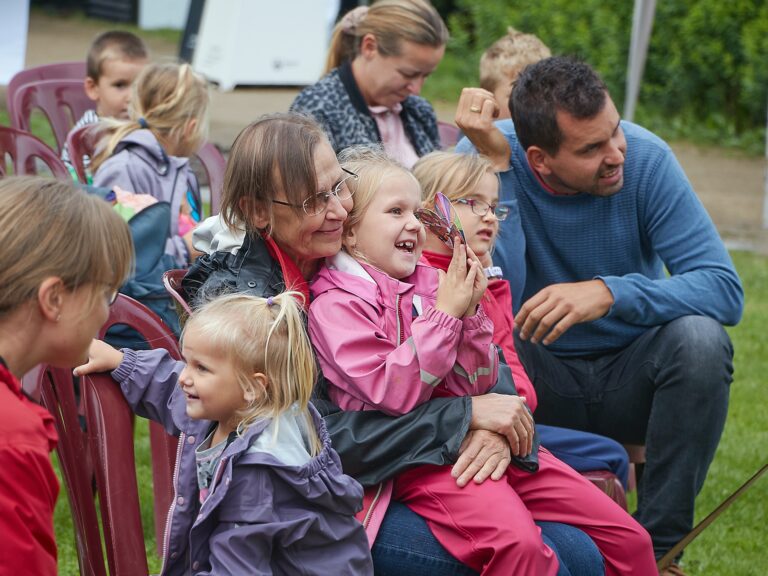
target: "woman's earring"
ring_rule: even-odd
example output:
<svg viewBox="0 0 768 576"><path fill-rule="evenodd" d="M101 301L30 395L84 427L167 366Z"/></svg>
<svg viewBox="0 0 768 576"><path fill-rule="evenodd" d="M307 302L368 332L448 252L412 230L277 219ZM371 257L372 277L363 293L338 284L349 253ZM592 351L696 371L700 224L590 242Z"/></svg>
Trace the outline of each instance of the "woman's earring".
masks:
<svg viewBox="0 0 768 576"><path fill-rule="evenodd" d="M55 321L58 322L59 322L61 318L61 314L60 312L57 316Z"/></svg>

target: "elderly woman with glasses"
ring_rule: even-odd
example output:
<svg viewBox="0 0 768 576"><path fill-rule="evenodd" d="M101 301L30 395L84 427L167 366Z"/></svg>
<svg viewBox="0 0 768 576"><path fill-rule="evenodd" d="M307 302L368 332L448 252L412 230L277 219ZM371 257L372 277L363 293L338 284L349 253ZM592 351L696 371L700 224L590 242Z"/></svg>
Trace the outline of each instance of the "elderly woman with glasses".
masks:
<svg viewBox="0 0 768 576"><path fill-rule="evenodd" d="M342 228L355 199L347 183L358 176L340 166L333 149L320 126L304 116L289 113L266 116L245 127L234 143L226 171L221 216L208 219L195 232L195 247L205 253L190 269L183 282L184 293L193 307L226 292L248 292L261 296L275 295L288 288L303 292L309 303L308 284L324 258L334 255L341 249ZM324 417L345 472L365 486L367 499L375 498L381 482L419 464L454 464L472 427L499 427L508 419L503 397L433 399L405 416L391 417L377 411L343 412L327 400L323 376L319 377L313 402ZM372 553L377 573L416 574L474 574L455 560L437 542L422 519L404 505L393 502L383 518L365 518L364 523L382 523ZM577 570L576 566L601 566L600 557L591 541L580 531L564 525L548 523L542 533L554 549L569 549L563 565L570 563L576 573L591 574L597 571ZM474 458L464 457L465 464L473 476L495 457L480 450Z"/></svg>

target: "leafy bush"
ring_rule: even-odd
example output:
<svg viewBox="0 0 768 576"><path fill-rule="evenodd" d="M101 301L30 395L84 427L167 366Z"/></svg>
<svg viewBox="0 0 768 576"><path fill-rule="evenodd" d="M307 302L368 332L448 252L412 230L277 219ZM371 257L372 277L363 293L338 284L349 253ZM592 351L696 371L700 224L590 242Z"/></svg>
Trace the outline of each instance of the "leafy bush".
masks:
<svg viewBox="0 0 768 576"><path fill-rule="evenodd" d="M685 137L741 146L758 153L764 146L768 81L768 3L758 0L666 0L658 3L637 113L637 120L666 137ZM434 3L446 18L452 35L444 62L426 86L427 98L455 100L462 86L477 84L477 68L481 53L510 26L538 35L556 54L571 54L581 57L600 72L618 106L623 106L634 3L623 0L541 0L535 3L509 3L496 0L442 0Z"/></svg>

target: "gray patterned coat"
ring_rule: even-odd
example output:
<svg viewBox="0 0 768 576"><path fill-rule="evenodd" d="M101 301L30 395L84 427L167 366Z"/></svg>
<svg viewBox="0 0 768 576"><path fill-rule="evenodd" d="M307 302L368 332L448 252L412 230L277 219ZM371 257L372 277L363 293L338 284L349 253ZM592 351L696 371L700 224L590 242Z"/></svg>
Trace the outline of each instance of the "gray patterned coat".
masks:
<svg viewBox="0 0 768 576"><path fill-rule="evenodd" d="M314 118L324 129L336 153L349 146L370 143L380 143L381 139L376 122L371 115L353 76L350 64L346 63L330 72L314 84L304 89L296 98L290 107L291 111L305 114ZM401 116L406 134L418 155L421 156L441 148L435 112L428 101L418 96L409 96L403 102Z"/></svg>

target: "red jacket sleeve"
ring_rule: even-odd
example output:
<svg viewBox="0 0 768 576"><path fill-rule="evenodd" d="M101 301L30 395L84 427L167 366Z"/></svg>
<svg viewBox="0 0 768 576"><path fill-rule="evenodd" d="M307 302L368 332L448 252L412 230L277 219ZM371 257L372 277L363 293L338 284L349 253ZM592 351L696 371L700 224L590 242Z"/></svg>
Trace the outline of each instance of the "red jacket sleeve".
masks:
<svg viewBox="0 0 768 576"><path fill-rule="evenodd" d="M59 487L48 453L37 446L18 445L0 447L0 576L16 576L24 574L47 576L57 574L57 561L53 522L53 515Z"/></svg>
<svg viewBox="0 0 768 576"><path fill-rule="evenodd" d="M515 350L513 333L514 327L514 317L512 311L512 297L509 282L505 280L491 280L488 285L486 296L483 301L483 306L493 322L494 328L494 342L501 347L507 363L511 369L514 382L518 395L524 396L531 411L535 411L537 404L537 398L535 390Z"/></svg>

